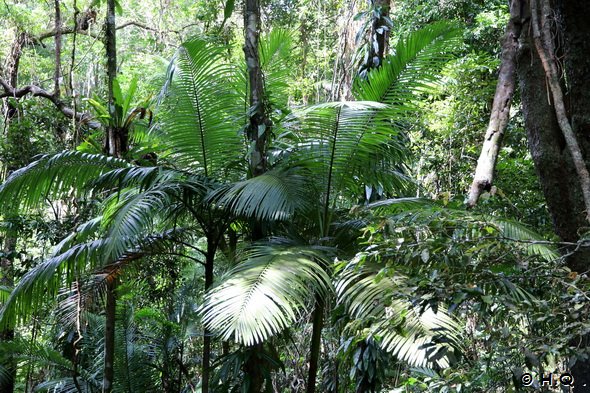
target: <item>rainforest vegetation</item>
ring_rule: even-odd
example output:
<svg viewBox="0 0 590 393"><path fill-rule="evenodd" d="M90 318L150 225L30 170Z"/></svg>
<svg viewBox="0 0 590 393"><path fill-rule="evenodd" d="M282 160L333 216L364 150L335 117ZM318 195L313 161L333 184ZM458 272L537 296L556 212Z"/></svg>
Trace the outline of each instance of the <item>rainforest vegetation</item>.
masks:
<svg viewBox="0 0 590 393"><path fill-rule="evenodd" d="M363 393L368 392L590 392L590 56L590 1L570 0L2 0L0 8L0 393L28 392L245 392Z"/></svg>

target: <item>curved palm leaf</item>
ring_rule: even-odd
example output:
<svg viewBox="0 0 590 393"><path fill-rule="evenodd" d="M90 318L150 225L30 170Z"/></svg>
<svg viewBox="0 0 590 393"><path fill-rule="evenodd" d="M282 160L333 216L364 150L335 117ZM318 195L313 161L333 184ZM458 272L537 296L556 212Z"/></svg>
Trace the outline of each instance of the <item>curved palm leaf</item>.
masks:
<svg viewBox="0 0 590 393"><path fill-rule="evenodd" d="M147 255L160 253L171 245L182 229L174 229L158 234L151 234L141 239L136 238L133 246L106 261L104 257L105 250L109 249L112 238L101 238L78 243L54 255L28 271L19 281L0 310L0 326L13 326L17 320L25 322L32 313L44 302L49 299L54 299L58 296L60 288L64 285L71 285L78 277L88 272L95 272L107 267L111 270L117 270L132 262L140 259Z"/></svg>
<svg viewBox="0 0 590 393"><path fill-rule="evenodd" d="M389 191L403 188L406 179L402 172L406 149L399 137L399 131L394 129L382 116L382 111L388 109L386 105L373 102L335 102L316 105L294 113L292 118L293 126L298 129L301 140L293 156L309 167L317 178L317 183L324 188L322 207L332 206L337 198L343 193L356 196L363 192L366 185L382 186Z"/></svg>
<svg viewBox="0 0 590 393"><path fill-rule="evenodd" d="M525 242L523 245L528 255L538 255L548 261L554 261L562 257L555 247L549 243L540 235L523 224L512 220L497 218L492 218L491 221L498 229L501 235L510 240Z"/></svg>
<svg viewBox="0 0 590 393"><path fill-rule="evenodd" d="M487 226L496 230L491 234L486 231L481 233L470 232L470 236L497 236L499 240L505 240L519 243L528 255L537 255L548 261L553 261L558 259L560 255L556 247L546 240L542 236L523 224L516 221L493 216L479 215L469 210L446 206L439 201L422 198L392 198L367 205L368 209L375 211L382 215L393 215L392 219L403 219L410 217L414 224L427 227L432 220L445 220L453 224L459 221L463 226L470 225L477 225L482 228Z"/></svg>
<svg viewBox="0 0 590 393"><path fill-rule="evenodd" d="M401 292L404 286L404 277L380 274L379 266L375 264L359 263L363 259L357 256L339 276L336 286L338 302L344 304L351 318L372 322L371 329L374 335L382 338L381 345L383 349L393 354L398 358L414 366L436 365L443 368L448 367L454 351L460 348L461 336L461 327L441 306L435 313L431 308L421 311L402 297Z"/></svg>
<svg viewBox="0 0 590 393"><path fill-rule="evenodd" d="M176 222L183 216L194 210L194 205L202 204L204 196L216 185L205 177L193 175L173 169L158 167L133 167L108 172L95 181L94 185L98 187L119 186L122 190L113 194L106 200L102 221L102 225L111 241L104 255L106 261L135 245L135 240L153 232L155 224L163 225L167 222Z"/></svg>
<svg viewBox="0 0 590 393"><path fill-rule="evenodd" d="M295 69L291 61L293 46L293 36L290 31L282 29L274 29L267 35L261 38L260 43L260 66L263 74L265 90L270 106L273 110L285 113L288 111L289 85Z"/></svg>
<svg viewBox="0 0 590 393"><path fill-rule="evenodd" d="M275 169L253 178L221 187L211 193L207 200L239 216L251 217L266 221L290 219L296 211L306 210L309 206L309 201L306 178L295 167L285 170Z"/></svg>
<svg viewBox="0 0 590 393"><path fill-rule="evenodd" d="M57 154L43 156L27 166L12 173L0 187L0 204L5 212L13 209L24 208L28 209L36 207L45 202L47 198L61 198L71 196L80 196L87 190L87 185L99 175L116 168L130 167L129 163L117 158L96 154L81 153L76 151L67 151Z"/></svg>
<svg viewBox="0 0 590 393"><path fill-rule="evenodd" d="M462 31L450 22L437 22L414 32L403 38L399 41L392 54L386 58L382 66L369 72L366 79L357 78L353 86L353 94L357 100L361 100L381 102L390 105L392 110L398 113L412 108L411 103L415 101L415 94L431 91L431 84L436 82L439 78L438 72L445 63L452 58L453 51L458 49L462 40Z"/></svg>
<svg viewBox="0 0 590 393"><path fill-rule="evenodd" d="M235 68L223 61L223 48L214 46L202 40L193 40L182 44L170 69L169 83L165 91L165 97L160 107L161 113L159 127L153 128L154 132L158 133L170 148L177 163L201 172L210 177L221 176L224 169L228 167L228 162L239 162L243 159L244 149L243 140L239 133L242 122L237 121L245 112L236 89L233 85L236 78Z"/></svg>
<svg viewBox="0 0 590 393"><path fill-rule="evenodd" d="M314 293L326 294L331 286L329 277L320 262L318 254L312 250L293 247L289 248L264 246L256 246L247 253L247 259L230 271L220 284L208 292L202 310L204 324L224 340L232 338L237 342L247 345L256 344L281 331L296 321L301 312L313 299Z"/></svg>

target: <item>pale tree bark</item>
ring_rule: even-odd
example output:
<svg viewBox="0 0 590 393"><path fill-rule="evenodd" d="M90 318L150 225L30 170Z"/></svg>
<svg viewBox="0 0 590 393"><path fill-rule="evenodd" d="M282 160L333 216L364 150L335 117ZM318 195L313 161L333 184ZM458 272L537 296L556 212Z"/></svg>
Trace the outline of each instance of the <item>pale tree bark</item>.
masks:
<svg viewBox="0 0 590 393"><path fill-rule="evenodd" d="M342 7L342 14L338 19L338 54L334 63L332 85L330 95L331 101L336 101L353 100L352 87L353 79L357 72L357 65L353 63L354 53L356 48L355 41L355 37L361 25L361 21L355 21L354 18L359 12L358 6L359 0L353 0L348 3L346 7Z"/></svg>
<svg viewBox="0 0 590 393"><path fill-rule="evenodd" d="M78 113L66 105L60 98L61 60L61 35L62 29L57 27L62 25L61 17L60 4L57 0L55 13L56 23L56 27L53 31L58 32L51 36L55 38L56 52L55 58L56 60L54 75L54 91L50 92L36 85L27 85L17 89L18 81L18 72L21 55L24 48L37 40L24 32L17 34L17 37L11 48L10 54L5 63L5 69L6 79L0 76L0 82L3 92L0 92L0 98L11 97L15 99L23 98L28 95L47 99L52 102L59 111L69 118L74 118L77 122L87 124L89 128L97 129L100 128L100 123L96 121L92 121L90 115L86 113ZM6 116L12 116L13 109L9 109Z"/></svg>
<svg viewBox="0 0 590 393"><path fill-rule="evenodd" d="M494 173L504 134L510 118L511 103L516 83L516 59L518 47L518 42L522 28L525 0L513 0L510 5L510 16L503 42L501 60L497 85L489 121L482 148L466 203L469 208L475 206L481 194L485 191L490 191L493 183Z"/></svg>
<svg viewBox="0 0 590 393"><path fill-rule="evenodd" d="M56 98L59 98L61 94L60 90L61 78L61 64L62 42L62 36L61 32L62 28L62 24L61 9L60 0L54 0L55 8L55 29L57 33L54 38L55 44L55 60L54 83L54 93L53 93Z"/></svg>

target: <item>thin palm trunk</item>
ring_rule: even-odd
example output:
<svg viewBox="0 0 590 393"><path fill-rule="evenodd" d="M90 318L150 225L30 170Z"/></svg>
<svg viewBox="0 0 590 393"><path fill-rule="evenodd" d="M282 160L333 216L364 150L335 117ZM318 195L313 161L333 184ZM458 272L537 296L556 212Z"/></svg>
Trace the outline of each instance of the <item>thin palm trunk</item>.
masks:
<svg viewBox="0 0 590 393"><path fill-rule="evenodd" d="M209 383L211 368L211 331L205 327L204 331L202 359L202 378L201 389L202 393L209 393ZM206 291L213 285L214 271L214 260L216 249L216 241L213 236L207 236L208 241L205 265L205 289Z"/></svg>
<svg viewBox="0 0 590 393"><path fill-rule="evenodd" d="M116 312L116 293L117 281L114 280L107 283L106 294L105 323L104 369L103 378L103 393L108 393L112 392L114 380L115 342ZM108 103L110 113L114 113L114 101L113 84L117 73L116 38L115 11L115 0L107 0L107 10L105 36L105 41L107 65ZM115 129L114 124L112 121L105 134L105 144L104 149L107 154L118 157L122 157L122 147L115 137Z"/></svg>
<svg viewBox="0 0 590 393"><path fill-rule="evenodd" d="M244 53L248 71L250 116L247 131L247 136L253 146L249 159L249 177L256 177L267 171L266 152L267 137L270 133L271 122L266 115L266 108L264 100L264 86L259 55L260 25L260 5L259 0L245 0L244 22L245 36ZM244 371L247 375L250 382L248 392L257 393L262 389L264 381L263 371L255 356L251 356L244 365ZM252 222L251 229L251 240L259 240L265 235L259 222ZM262 352L262 345L258 345L253 350Z"/></svg>
<svg viewBox="0 0 590 393"><path fill-rule="evenodd" d="M113 388L114 377L115 345L116 312L116 295L115 290L117 286L117 281L114 277L112 280L107 281L106 291L105 324L104 364L103 387L103 393L110 393Z"/></svg>
<svg viewBox="0 0 590 393"><path fill-rule="evenodd" d="M313 312L312 329L312 334L310 354L309 369L306 393L315 393L317 378L321 348L321 334L323 327L323 319L324 307L323 300L317 295L315 308Z"/></svg>

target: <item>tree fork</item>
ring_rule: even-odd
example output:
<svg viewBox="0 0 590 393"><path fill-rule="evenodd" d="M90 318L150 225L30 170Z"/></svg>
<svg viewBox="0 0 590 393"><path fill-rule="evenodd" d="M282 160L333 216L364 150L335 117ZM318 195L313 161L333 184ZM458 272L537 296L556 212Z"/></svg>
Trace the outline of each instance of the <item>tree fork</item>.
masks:
<svg viewBox="0 0 590 393"><path fill-rule="evenodd" d="M511 103L516 83L516 60L518 48L518 41L522 31L524 2L520 0L512 0L510 7L510 18L506 30L502 47L501 63L491 113L482 148L466 203L468 207L474 207L483 192L491 190L495 168L502 141L510 116Z"/></svg>

